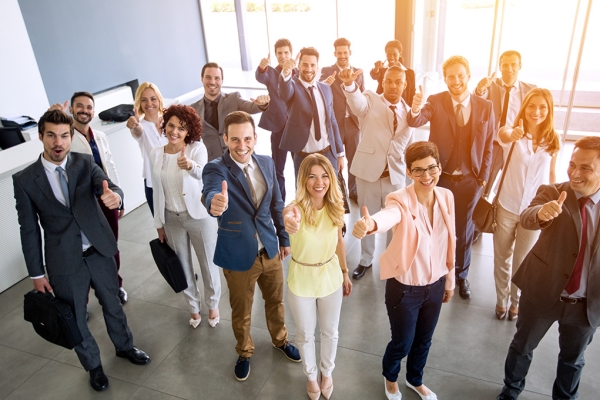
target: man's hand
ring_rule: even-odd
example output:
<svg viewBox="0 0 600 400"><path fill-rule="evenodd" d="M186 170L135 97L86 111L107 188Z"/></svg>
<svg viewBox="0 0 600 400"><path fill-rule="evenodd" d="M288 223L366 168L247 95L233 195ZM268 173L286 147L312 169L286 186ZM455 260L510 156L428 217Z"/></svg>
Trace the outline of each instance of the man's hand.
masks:
<svg viewBox="0 0 600 400"><path fill-rule="evenodd" d="M550 221L556 218L560 214L562 213L562 206L564 202L567 197L567 191L562 191L558 199L559 200L554 200L544 204L537 214L538 221L545 222Z"/></svg>
<svg viewBox="0 0 600 400"><path fill-rule="evenodd" d="M270 96L268 95L260 95L255 98L251 98L250 100L259 106L263 106L268 104L270 101Z"/></svg>
<svg viewBox="0 0 600 400"><path fill-rule="evenodd" d="M377 73L378 73L381 68L383 68L383 62L381 61L376 61L374 64L374 72Z"/></svg>
<svg viewBox="0 0 600 400"><path fill-rule="evenodd" d="M519 140L523 137L525 136L524 128L522 119L519 119L519 126L514 128L513 129L511 133L510 138L511 142Z"/></svg>
<svg viewBox="0 0 600 400"><path fill-rule="evenodd" d="M294 60L290 59L285 61L282 66L282 73L284 77L284 78L288 78L292 73L293 69L296 68L297 65L300 58L300 54L299 52Z"/></svg>
<svg viewBox="0 0 600 400"><path fill-rule="evenodd" d="M139 122L140 118L139 115L138 108L134 108L134 116L129 117L126 124L127 128L131 130L134 135L139 136L142 134L143 130Z"/></svg>
<svg viewBox="0 0 600 400"><path fill-rule="evenodd" d="M365 237L367 233L373 231L375 228L375 223L370 216L367 207L363 205L362 209L363 217L356 222L353 228L352 234L357 238L361 239Z"/></svg>
<svg viewBox="0 0 600 400"><path fill-rule="evenodd" d="M412 107L411 109L413 113L418 114L420 111L421 107L423 103L423 90L422 85L419 85L419 91L414 94L413 98Z"/></svg>
<svg viewBox="0 0 600 400"><path fill-rule="evenodd" d="M331 86L334 83L337 72L338 71L334 71L333 74L326 78L323 82Z"/></svg>
<svg viewBox="0 0 600 400"><path fill-rule="evenodd" d="M187 171L191 170L193 166L193 162L185 155L185 148L186 146L184 145L180 155L177 159L177 164L179 168Z"/></svg>
<svg viewBox="0 0 600 400"><path fill-rule="evenodd" d="M281 262L282 261L289 255L291 254L291 251L289 246L285 247L280 247L279 250L280 248L279 254Z"/></svg>
<svg viewBox="0 0 600 400"><path fill-rule="evenodd" d="M364 72L360 69L356 70L354 73L351 69L347 68L349 69L345 69L340 72L339 79L343 82L345 86L351 86L356 80L359 75L363 73Z"/></svg>
<svg viewBox="0 0 600 400"><path fill-rule="evenodd" d="M59 110L62 111L67 112L69 100L66 100L63 104L57 103L52 105L48 110L49 111Z"/></svg>
<svg viewBox="0 0 600 400"><path fill-rule="evenodd" d="M338 162L338 172L342 172L344 168L345 164L345 157L343 156L341 156L337 158Z"/></svg>
<svg viewBox="0 0 600 400"><path fill-rule="evenodd" d="M120 196L116 193L109 189L108 183L105 179L103 182L103 193L100 198L101 200L108 209L115 209L119 207L121 202Z"/></svg>
<svg viewBox="0 0 600 400"><path fill-rule="evenodd" d="M220 216L224 213L228 206L228 200L227 183L224 179L222 182L222 192L214 195L211 203L209 212L214 216Z"/></svg>
<svg viewBox="0 0 600 400"><path fill-rule="evenodd" d="M494 78L496 74L496 72L494 72L491 76L487 77L484 77L477 85L476 90L476 94L481 95L483 95L487 90L492 83Z"/></svg>
<svg viewBox="0 0 600 400"><path fill-rule="evenodd" d="M119 210L119 214L118 217L119 219L123 217L125 213L125 209L123 208Z"/></svg>
<svg viewBox="0 0 600 400"><path fill-rule="evenodd" d="M267 57L260 60L259 68L263 71L266 70L269 65L270 67L270 52Z"/></svg>
<svg viewBox="0 0 600 400"><path fill-rule="evenodd" d="M164 228L157 228L158 238L161 243L165 243L168 242L166 234Z"/></svg>
<svg viewBox="0 0 600 400"><path fill-rule="evenodd" d="M298 232L300 226L301 218L301 214L299 209L297 206L293 206L292 212L288 212L287 214L283 216L284 224L285 229L288 234L294 234Z"/></svg>
<svg viewBox="0 0 600 400"><path fill-rule="evenodd" d="M44 293L47 292L53 292L53 290L46 277L40 277L42 278L32 279L33 283L34 290Z"/></svg>

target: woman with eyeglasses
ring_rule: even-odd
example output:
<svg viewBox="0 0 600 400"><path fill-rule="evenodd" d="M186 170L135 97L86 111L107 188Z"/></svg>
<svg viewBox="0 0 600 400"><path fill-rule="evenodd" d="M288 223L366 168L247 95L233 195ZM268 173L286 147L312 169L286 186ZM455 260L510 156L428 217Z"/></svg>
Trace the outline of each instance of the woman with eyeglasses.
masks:
<svg viewBox="0 0 600 400"><path fill-rule="evenodd" d="M434 143L422 141L414 143L407 147L405 154L408 175L414 182L410 185L386 196L385 208L371 216L363 206L363 217L354 225L353 235L361 240L366 235L384 232L393 228L394 232L391 242L380 258L380 278L386 281L385 301L391 328L391 339L386 348L382 363L386 398L398 400L402 398L397 382L402 359L407 356L406 369L406 386L416 392L422 399L435 400L438 396L423 384L423 372L442 305L450 300L454 292L455 230L454 199L451 191L436 186L441 172L438 150Z"/></svg>

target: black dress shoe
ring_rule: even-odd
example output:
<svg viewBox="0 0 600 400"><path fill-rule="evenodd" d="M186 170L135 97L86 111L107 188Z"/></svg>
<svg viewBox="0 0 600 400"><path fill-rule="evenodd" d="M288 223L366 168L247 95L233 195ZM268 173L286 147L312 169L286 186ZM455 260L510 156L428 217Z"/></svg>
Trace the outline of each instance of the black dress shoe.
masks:
<svg viewBox="0 0 600 400"><path fill-rule="evenodd" d="M342 228L342 237L346 237L345 236L347 229L345 222Z"/></svg>
<svg viewBox="0 0 600 400"><path fill-rule="evenodd" d="M102 391L108 388L109 382L107 377L104 373L101 365L89 371L90 379L90 384L92 388L96 391Z"/></svg>
<svg viewBox="0 0 600 400"><path fill-rule="evenodd" d="M372 267L372 264L365 266L359 264L352 274L352 277L357 280L362 278L365 274L367 270L368 269Z"/></svg>
<svg viewBox="0 0 600 400"><path fill-rule="evenodd" d="M469 283L467 279L461 280L460 279L456 281L459 288L459 294L462 299L470 299L471 297L471 291Z"/></svg>
<svg viewBox="0 0 600 400"><path fill-rule="evenodd" d="M121 351L116 352L117 357L126 358L132 363L138 365L144 365L150 363L151 359L145 352L133 346L132 349Z"/></svg>
<svg viewBox="0 0 600 400"><path fill-rule="evenodd" d="M516 400L516 398L512 397L512 396L501 393L496 399L497 400Z"/></svg>

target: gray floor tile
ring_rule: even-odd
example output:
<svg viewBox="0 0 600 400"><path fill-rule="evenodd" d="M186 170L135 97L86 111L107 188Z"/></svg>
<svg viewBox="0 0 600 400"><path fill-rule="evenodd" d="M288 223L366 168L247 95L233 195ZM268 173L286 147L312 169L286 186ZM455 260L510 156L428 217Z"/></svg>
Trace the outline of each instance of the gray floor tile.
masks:
<svg viewBox="0 0 600 400"><path fill-rule="evenodd" d="M7 290L0 294L0 320L7 315L19 308L22 309L23 305L24 295L33 289L32 281L28 278L22 280Z"/></svg>
<svg viewBox="0 0 600 400"><path fill-rule="evenodd" d="M177 400L182 398L173 396L154 390L149 389L144 387L140 387L133 395L129 400ZM200 395L196 398L202 398Z"/></svg>
<svg viewBox="0 0 600 400"><path fill-rule="evenodd" d="M34 374L41 368L51 360L6 347L0 345L0 400L6 397Z"/></svg>

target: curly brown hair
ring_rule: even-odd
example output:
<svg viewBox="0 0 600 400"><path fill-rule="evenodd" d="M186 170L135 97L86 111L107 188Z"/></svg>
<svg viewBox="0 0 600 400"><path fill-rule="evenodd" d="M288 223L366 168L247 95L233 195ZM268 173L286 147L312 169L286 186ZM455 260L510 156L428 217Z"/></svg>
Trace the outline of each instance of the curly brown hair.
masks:
<svg viewBox="0 0 600 400"><path fill-rule="evenodd" d="M201 120L196 111L191 106L175 104L164 110L163 111L163 120L161 124L161 129L162 135L166 135L166 125L172 117L177 117L180 121L181 126L188 131L187 135L184 139L185 144L189 144L200 140L202 135L202 125Z"/></svg>

